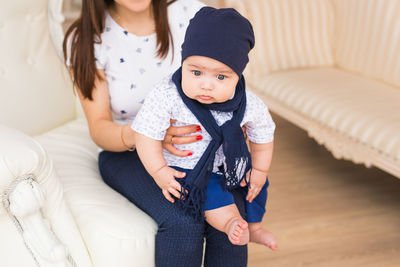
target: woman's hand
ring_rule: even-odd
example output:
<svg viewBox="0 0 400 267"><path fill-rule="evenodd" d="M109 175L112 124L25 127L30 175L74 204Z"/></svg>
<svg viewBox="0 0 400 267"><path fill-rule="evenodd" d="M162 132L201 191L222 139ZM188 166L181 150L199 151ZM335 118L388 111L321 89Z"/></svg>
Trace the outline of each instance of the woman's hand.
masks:
<svg viewBox="0 0 400 267"><path fill-rule="evenodd" d="M162 192L166 199L172 203L176 202L175 201L171 194L177 198L178 200L181 196L181 186L179 182L177 182L175 178L184 178L186 174L186 173L178 171L172 168L165 165L153 174L152 175L153 178L157 184L162 190Z"/></svg>
<svg viewBox="0 0 400 267"><path fill-rule="evenodd" d="M189 156L193 154L193 152L189 150L180 150L175 147L174 144L183 144L192 143L198 141L202 139L202 135L181 136L201 131L201 127L198 125L192 125L176 127L171 125L177 120L170 120L171 126L167 130L164 140L162 142L162 146L168 151L172 154L177 156L184 157Z"/></svg>

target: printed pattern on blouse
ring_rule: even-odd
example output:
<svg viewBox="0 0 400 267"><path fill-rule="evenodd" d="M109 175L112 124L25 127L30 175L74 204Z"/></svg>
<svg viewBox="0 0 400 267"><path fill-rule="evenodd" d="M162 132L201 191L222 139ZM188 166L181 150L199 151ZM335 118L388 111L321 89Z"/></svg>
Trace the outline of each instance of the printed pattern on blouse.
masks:
<svg viewBox="0 0 400 267"><path fill-rule="evenodd" d="M183 102L170 76L166 77L158 84L154 88L147 96L143 105L132 124L132 129L139 133L156 140L163 140L166 132L170 125L170 119L177 120L174 126L181 126L197 124L201 126L202 130L191 135L201 134L204 138L200 141L188 144L174 145L181 150L189 150L193 151L193 155L188 157L181 157L175 156L165 150L163 152L168 166L177 166L182 168L193 169L207 147L212 138L192 113ZM246 89L247 102L244 117L241 123L241 126L245 125L248 138L251 142L258 143L268 143L273 141L275 126L267 107L260 98L250 91ZM219 126L228 120L232 118L232 112L211 111L211 112ZM214 165L213 172L218 172L218 168L223 162L222 146L217 150Z"/></svg>
<svg viewBox="0 0 400 267"><path fill-rule="evenodd" d="M138 36L128 32L113 20L113 18L106 12L105 24L105 28L101 36L101 43L95 43L95 58L97 68L104 70L108 85L112 115L114 121L120 124L127 124L131 123L142 105L146 96L153 86L164 77L172 73L179 67L181 59L181 45L184 39L185 32L190 20L194 15L204 4L197 0L179 0L168 6L168 17L174 45L170 49L166 58L161 59L156 56L157 49L155 33L148 36Z"/></svg>

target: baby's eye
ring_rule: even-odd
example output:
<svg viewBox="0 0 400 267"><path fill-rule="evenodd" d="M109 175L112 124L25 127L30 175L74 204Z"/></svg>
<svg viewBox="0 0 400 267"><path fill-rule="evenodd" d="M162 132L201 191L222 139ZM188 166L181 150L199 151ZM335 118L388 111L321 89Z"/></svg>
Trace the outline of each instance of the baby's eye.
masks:
<svg viewBox="0 0 400 267"><path fill-rule="evenodd" d="M219 74L218 76L217 74L217 79L219 80L223 80L227 77L224 75Z"/></svg>
<svg viewBox="0 0 400 267"><path fill-rule="evenodd" d="M200 76L201 74L201 72L197 70L195 70L191 72L196 76Z"/></svg>

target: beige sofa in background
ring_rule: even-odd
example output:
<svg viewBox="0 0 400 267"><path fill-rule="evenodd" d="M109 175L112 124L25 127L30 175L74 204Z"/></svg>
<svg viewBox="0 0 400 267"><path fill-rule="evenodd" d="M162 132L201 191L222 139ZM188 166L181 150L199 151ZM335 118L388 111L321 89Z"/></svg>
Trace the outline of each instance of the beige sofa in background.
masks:
<svg viewBox="0 0 400 267"><path fill-rule="evenodd" d="M342 158L363 164L368 167L375 166L400 178L400 1L394 0L225 0L225 6L234 7L251 20L256 36L256 45L252 53L247 71L247 85L262 97L272 111L307 131L310 136L323 145L337 158Z"/></svg>

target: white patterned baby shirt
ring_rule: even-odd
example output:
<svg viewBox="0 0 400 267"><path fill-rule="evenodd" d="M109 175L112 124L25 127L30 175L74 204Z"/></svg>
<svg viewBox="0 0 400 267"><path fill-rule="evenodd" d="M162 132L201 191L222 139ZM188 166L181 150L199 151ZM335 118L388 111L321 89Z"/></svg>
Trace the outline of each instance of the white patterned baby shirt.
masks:
<svg viewBox="0 0 400 267"><path fill-rule="evenodd" d="M203 154L212 138L184 103L172 80L172 75L169 75L158 84L154 88L147 96L142 107L131 125L132 129L141 134L156 140L163 140L166 132L170 125L170 119L176 119L174 126L196 125L201 125L202 131L192 134L195 135L201 134L204 138L200 141L188 144L180 144L174 145L181 150L192 150L194 155L186 157L179 157L172 154L164 149L163 153L168 166L176 166L187 169L193 169ZM275 126L267 107L260 98L246 88L246 96L247 102L244 117L241 123L241 126L245 125L248 138L251 142L258 143L268 143L273 141ZM228 120L232 118L232 112L212 111L211 112L219 126ZM218 173L218 166L223 165L223 152L221 146L216 153L213 171Z"/></svg>

